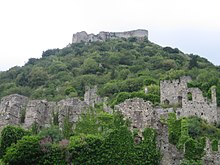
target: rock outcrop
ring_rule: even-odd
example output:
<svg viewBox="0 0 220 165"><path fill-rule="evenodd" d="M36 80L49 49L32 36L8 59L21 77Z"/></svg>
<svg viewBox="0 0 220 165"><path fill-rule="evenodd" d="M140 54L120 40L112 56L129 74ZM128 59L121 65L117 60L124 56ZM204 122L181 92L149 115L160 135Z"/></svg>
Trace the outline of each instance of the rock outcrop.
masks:
<svg viewBox="0 0 220 165"><path fill-rule="evenodd" d="M88 42L105 41L111 39L126 38L135 37L139 39L144 38L148 38L148 32L147 30L139 29L137 30L135 30L123 32L103 32L103 31L96 35L92 34L88 34L84 31L80 32L78 32L75 34L73 34L72 41L72 43L78 43L83 42L88 43Z"/></svg>

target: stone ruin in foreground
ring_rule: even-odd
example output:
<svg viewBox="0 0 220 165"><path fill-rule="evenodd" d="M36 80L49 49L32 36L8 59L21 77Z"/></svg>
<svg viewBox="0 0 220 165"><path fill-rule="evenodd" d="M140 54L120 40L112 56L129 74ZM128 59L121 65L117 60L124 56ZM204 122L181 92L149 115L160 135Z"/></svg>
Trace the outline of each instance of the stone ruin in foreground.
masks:
<svg viewBox="0 0 220 165"><path fill-rule="evenodd" d="M196 88L188 88L187 83L191 81L191 77L181 77L180 79L169 81L171 80L165 80L160 82L160 95L161 104L173 105L177 105L178 108L175 109L170 106L171 108L154 107L151 102L138 98L128 99L118 105L115 106L114 110L121 111L125 118L131 120L131 129L137 129L141 132L144 128L149 127L156 129L158 134L157 139L157 144L163 156L161 162L162 165L178 165L183 158L183 153L177 150L175 146L169 143L168 136L168 126L160 121L162 116L165 120L168 116L168 113L175 112L178 117L198 116L206 120L212 124L220 121L220 109L217 105L216 90L213 86L211 90L212 96L211 100L204 98L200 89ZM97 94L97 87L91 88L87 87L84 97L84 101L77 98L70 98L56 102L49 102L45 100L31 100L27 97L16 94L7 96L1 99L0 106L0 127L7 125L19 125L25 128L30 128L35 121L40 127L48 127L53 121L56 116L61 129L65 118L67 115L69 119L74 125L80 118L81 114L86 113L87 109L97 103L101 103L104 99L100 98ZM206 154L203 159L206 164L211 165L220 164L220 153L211 151L210 141L208 139L205 146ZM108 112L114 111L104 103L104 110ZM188 95L192 96L189 99ZM220 150L220 144L219 146L219 152Z"/></svg>

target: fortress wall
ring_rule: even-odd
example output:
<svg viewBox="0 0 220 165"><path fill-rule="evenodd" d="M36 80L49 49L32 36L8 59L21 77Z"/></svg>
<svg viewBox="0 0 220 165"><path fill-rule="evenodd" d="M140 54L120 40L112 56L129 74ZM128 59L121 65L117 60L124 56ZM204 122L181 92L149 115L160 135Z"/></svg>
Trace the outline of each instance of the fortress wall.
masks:
<svg viewBox="0 0 220 165"><path fill-rule="evenodd" d="M165 80L160 82L160 96L161 104L163 104L167 102L170 104L177 104L181 102L181 99L183 91L187 89L187 83L192 80L191 79L189 76L186 76L176 80Z"/></svg>
<svg viewBox="0 0 220 165"><path fill-rule="evenodd" d="M140 98L135 98L131 99L128 99L126 100L122 103L116 106L115 105L115 109L121 112L127 119L131 120L131 129L134 128L143 129L143 128L151 126L154 117L153 112L154 111L151 103L149 102L147 102Z"/></svg>
<svg viewBox="0 0 220 165"><path fill-rule="evenodd" d="M92 34L88 34L84 31L80 32L78 32L75 34L73 34L72 41L72 43L76 43L85 42L85 43L92 42L101 41L105 41L109 39L126 38L132 37L141 38L147 37L148 39L148 32L147 30L139 29L137 30L135 30L123 32L103 32L103 31L96 35Z"/></svg>
<svg viewBox="0 0 220 165"><path fill-rule="evenodd" d="M20 117L22 109L24 109L26 106L28 102L28 98L27 97L15 94L1 98L0 109L0 127L9 124L16 125L20 123Z"/></svg>
<svg viewBox="0 0 220 165"><path fill-rule="evenodd" d="M181 109L177 111L177 116L182 116L180 117L187 116L185 117L192 116L197 116L208 121L209 123L213 123L218 122L218 115L217 106L215 102L209 101L205 98L204 98L201 90L197 88L188 88L184 93L183 91L182 100L182 107ZM192 100L189 100L188 96L188 92L192 94Z"/></svg>

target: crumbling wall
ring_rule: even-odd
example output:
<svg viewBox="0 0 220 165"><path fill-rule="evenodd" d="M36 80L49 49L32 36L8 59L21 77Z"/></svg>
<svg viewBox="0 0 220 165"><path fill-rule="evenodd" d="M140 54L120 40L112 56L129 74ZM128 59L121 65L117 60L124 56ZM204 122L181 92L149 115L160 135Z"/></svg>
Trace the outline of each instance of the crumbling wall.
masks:
<svg viewBox="0 0 220 165"><path fill-rule="evenodd" d="M187 83L192 80L191 79L189 76L184 76L179 79L173 80L165 80L160 82L160 96L161 104L181 104L182 100L182 94L187 88Z"/></svg>
<svg viewBox="0 0 220 165"><path fill-rule="evenodd" d="M135 30L123 32L100 32L100 33L96 35L92 34L88 34L84 31L73 34L72 41L72 43L76 43L85 42L85 43L90 42L101 41L105 41L111 39L124 38L135 37L140 39L141 38L148 37L148 32L147 30L139 29L137 30Z"/></svg>
<svg viewBox="0 0 220 165"><path fill-rule="evenodd" d="M0 127L10 124L11 125L15 125L20 124L21 112L26 106L28 102L28 98L27 97L16 94L14 94L5 97L1 99L0 106Z"/></svg>
<svg viewBox="0 0 220 165"><path fill-rule="evenodd" d="M205 154L203 158L203 161L205 165L219 165L220 163L220 151L219 153L220 149L220 144L218 144L218 151L212 151L211 141L208 139L206 139L206 146L204 150L205 150Z"/></svg>
<svg viewBox="0 0 220 165"><path fill-rule="evenodd" d="M36 122L37 123L39 127L47 127L53 124L54 118L57 114L58 116L58 123L61 128L63 125L64 119L68 116L70 122L74 124L77 122L81 114L84 113L89 106L86 102L82 101L77 98L74 98L62 100L58 102L49 102L45 100L29 100L27 97L15 94L14 95L10 95L3 98L2 99L0 105L0 127L2 127L9 124L12 125L20 125L24 127L25 128L31 128L32 124ZM23 121L21 121L21 117L24 117Z"/></svg>
<svg viewBox="0 0 220 165"><path fill-rule="evenodd" d="M182 94L182 108L179 109L175 112L177 112L177 116L180 117L187 116L185 117L193 116L197 116L203 119L208 121L210 123L217 123L218 121L218 117L219 115L217 109L216 96L216 92L214 88L210 89L212 90L212 101L207 100L209 99L204 98L201 90L197 88L187 88ZM190 100L188 97L189 92L192 96L192 97Z"/></svg>
<svg viewBox="0 0 220 165"><path fill-rule="evenodd" d="M168 134L168 127L167 125L160 122L160 118L162 117L167 118L169 112L173 112L172 108L167 109L155 108L152 106L151 102L147 101L142 100L144 99L139 98L135 98L131 99L127 99L122 103L116 106L115 105L115 110L121 111L125 118L130 119L131 123L131 129L135 128L139 129L139 132L142 132L144 128L149 127L154 128L157 132L157 146L160 150L162 155L161 165L179 165L181 160L183 159L183 154L177 150L177 148L173 145L169 143Z"/></svg>
<svg viewBox="0 0 220 165"><path fill-rule="evenodd" d="M131 128L135 128L142 129L150 126L154 123L152 123L154 115L153 116L154 111L153 110L152 103L148 101L145 101L141 98L134 98L132 99L128 99L118 105L115 106L115 109L121 112L125 117L126 118L130 120L132 124L131 123Z"/></svg>
<svg viewBox="0 0 220 165"><path fill-rule="evenodd" d="M89 105L77 98L70 98L68 99L62 100L57 103L57 107L59 115L58 117L59 123L59 125L62 129L64 122L65 118L69 120L72 124L75 124L79 119L82 113L85 113Z"/></svg>
<svg viewBox="0 0 220 165"><path fill-rule="evenodd" d="M220 114L219 113L217 109L216 96L216 90L213 86L211 90L212 92L212 100L210 101L206 98L203 97L203 95L202 91L198 88L188 88L186 84L192 80L189 76L184 76L179 79L170 81L171 80L165 80L160 82L160 84L161 104L165 104L178 105L181 107L176 110L177 117L182 117L197 116L208 121L210 123L215 123L219 121Z"/></svg>
<svg viewBox="0 0 220 165"><path fill-rule="evenodd" d="M103 100L98 94L97 96L97 86L95 86L92 88L91 88L88 86L85 87L84 102L90 106L94 107L94 105L99 103L104 101Z"/></svg>
<svg viewBox="0 0 220 165"><path fill-rule="evenodd" d="M44 100L30 100L27 105L26 108L26 113L24 122L23 126L26 128L31 128L32 125L35 121L40 127L44 127L45 123L48 119L49 118L47 108L48 102Z"/></svg>

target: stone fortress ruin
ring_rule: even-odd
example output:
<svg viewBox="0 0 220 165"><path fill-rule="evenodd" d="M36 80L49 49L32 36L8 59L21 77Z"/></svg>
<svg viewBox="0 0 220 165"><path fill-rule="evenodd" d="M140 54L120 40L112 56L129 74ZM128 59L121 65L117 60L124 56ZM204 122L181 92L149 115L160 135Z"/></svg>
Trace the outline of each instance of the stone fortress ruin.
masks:
<svg viewBox="0 0 220 165"><path fill-rule="evenodd" d="M83 42L88 43L88 42L105 41L111 39L125 38L136 37L137 39L146 38L144 37L148 38L148 31L143 29L137 29L139 30L135 30L123 32L105 32L103 31L96 35L92 34L88 34L84 31L73 34L72 41L72 43L79 43Z"/></svg>
<svg viewBox="0 0 220 165"><path fill-rule="evenodd" d="M83 101L78 98L70 98L62 100L58 102L49 102L45 100L31 100L27 97L16 94L7 96L1 99L0 106L0 127L7 125L19 125L25 128L30 128L35 122L41 127L47 127L51 125L56 118L61 129L65 120L66 116L73 125L79 120L81 115L86 112L89 107L94 107L95 104L103 102L104 110L111 113L113 111L120 111L125 117L131 121L131 129L138 129L140 138L141 138L141 133L145 127L149 127L154 128L157 132L157 144L163 156L161 162L162 165L178 165L183 158L184 154L177 150L175 146L169 143L168 136L168 128L167 124L161 122L161 118L167 119L168 113L175 112L177 117L197 116L202 118L213 124L220 121L219 115L220 110L217 106L216 95L216 90L213 86L211 90L212 96L211 100L204 98L200 89L196 88L188 88L187 83L191 81L190 77L186 76L176 80L165 80L160 82L160 95L161 104L171 105L168 108L156 107L149 101L144 101L143 99L139 98L128 99L116 106L113 110L106 105L103 98L100 98L97 94L97 87L91 88L87 86ZM207 140L206 150L206 154L203 159L206 164L213 165L220 164L220 153L211 151L210 148L210 141ZM174 104L177 108L173 108ZM220 151L220 144L219 149Z"/></svg>
<svg viewBox="0 0 220 165"><path fill-rule="evenodd" d="M203 95L202 91L198 88L188 88L187 85L191 80L191 77L187 76L184 76L179 79L175 80L165 80L160 82L160 96L161 104L167 104L176 105L180 107L176 111L176 115L179 117L197 116L208 121L210 123L215 123L219 122L219 110L217 106L216 91L215 87L211 87L211 100L206 99L208 98L203 97Z"/></svg>

